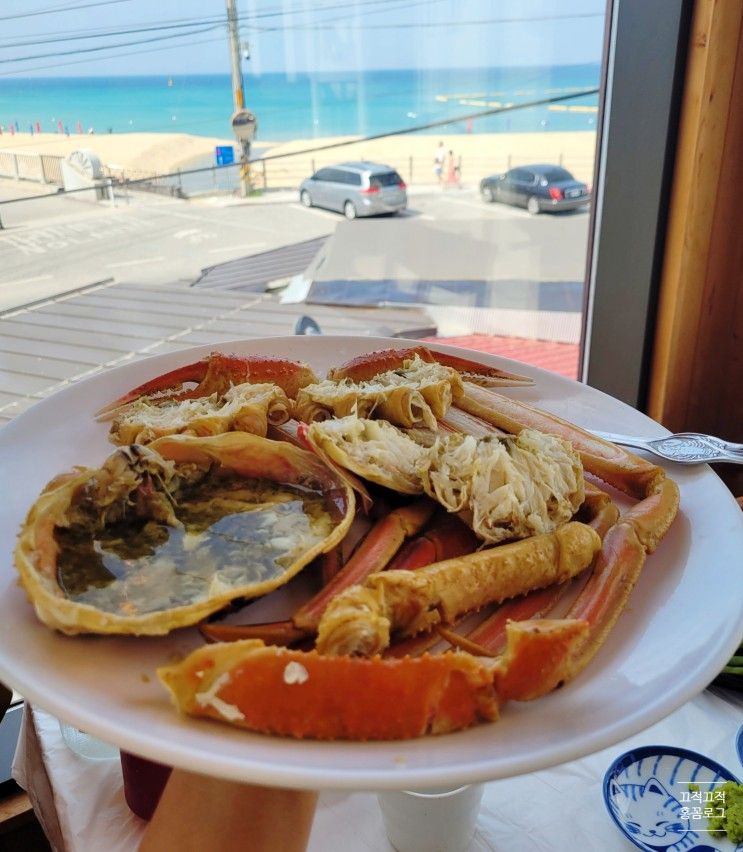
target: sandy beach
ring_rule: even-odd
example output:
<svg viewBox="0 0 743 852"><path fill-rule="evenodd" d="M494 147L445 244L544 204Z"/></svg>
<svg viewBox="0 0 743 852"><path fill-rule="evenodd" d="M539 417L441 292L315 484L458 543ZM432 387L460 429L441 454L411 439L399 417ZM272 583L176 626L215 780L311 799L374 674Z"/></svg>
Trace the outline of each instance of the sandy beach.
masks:
<svg viewBox="0 0 743 852"><path fill-rule="evenodd" d="M344 146L303 154L282 160L287 167L294 163L306 164L311 159L317 167L342 160L363 159L386 163L394 166L410 182L433 182L433 160L439 141L443 141L446 151L451 150L457 160L461 158L463 180L468 181L521 164L540 162L560 164L574 173L577 178L588 182L592 180L596 136L594 132L546 132L542 133L452 134L430 135L410 134L359 142L357 137L330 137L276 144L265 151L268 157L283 155L342 142ZM278 160L272 167L277 167L282 161Z"/></svg>
<svg viewBox="0 0 743 852"><path fill-rule="evenodd" d="M152 174L161 174L175 171L194 160L210 154L213 158L215 146L235 144L234 139L222 139L185 134L163 133L81 134L70 135L47 133L34 134L24 133L10 134L6 132L0 138L0 151L19 154L39 154L64 157L75 151L83 149L93 151L104 166L115 171L146 171Z"/></svg>
<svg viewBox="0 0 743 852"><path fill-rule="evenodd" d="M254 146L269 158L297 153L254 166L257 173L265 173L269 187L294 186L315 168L342 160L363 159L386 163L397 169L409 183L434 183L433 158L440 139L461 163L462 180L468 184L477 181L484 175L529 162L545 162L564 165L579 179L590 183L592 179L595 142L595 134L591 131L496 134L443 134L439 136L411 134L360 142L358 137L330 137L298 140L274 144L257 140ZM6 132L0 138L0 153L65 157L78 149L92 150L108 170L115 173L123 172L134 176L164 174L213 161L215 146L230 145L237 147L233 139L169 133L77 134L70 135L18 133L11 135Z"/></svg>

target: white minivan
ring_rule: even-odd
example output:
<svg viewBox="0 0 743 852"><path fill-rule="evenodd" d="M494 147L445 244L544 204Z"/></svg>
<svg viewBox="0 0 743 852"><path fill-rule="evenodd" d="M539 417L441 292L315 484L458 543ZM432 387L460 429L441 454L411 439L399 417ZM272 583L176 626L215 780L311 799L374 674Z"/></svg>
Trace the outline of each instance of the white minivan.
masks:
<svg viewBox="0 0 743 852"><path fill-rule="evenodd" d="M315 206L344 213L347 219L380 214L396 213L407 207L406 185L397 171L390 166L362 161L355 161L321 168L313 175L303 181L300 187L300 202L307 207Z"/></svg>

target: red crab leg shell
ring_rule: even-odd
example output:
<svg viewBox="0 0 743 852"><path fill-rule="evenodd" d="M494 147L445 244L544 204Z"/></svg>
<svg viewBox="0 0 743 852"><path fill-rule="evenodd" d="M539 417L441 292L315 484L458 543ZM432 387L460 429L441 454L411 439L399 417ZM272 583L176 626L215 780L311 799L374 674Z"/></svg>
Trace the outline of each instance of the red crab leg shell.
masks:
<svg viewBox="0 0 743 852"><path fill-rule="evenodd" d="M388 570L401 569L413 570L437 562L471 553L479 546L480 541L471 529L457 517L448 515L442 518L437 514L434 518L435 523L416 538L404 545L388 565Z"/></svg>
<svg viewBox="0 0 743 852"><path fill-rule="evenodd" d="M631 524L647 553L653 552L673 521L678 511L680 500L680 493L677 483L670 479L665 479L656 484L651 494L622 514L621 520Z"/></svg>
<svg viewBox="0 0 743 852"><path fill-rule="evenodd" d="M644 566L646 554L631 525L620 522L609 531L604 540L602 551L597 559L591 576L569 611L567 616L586 620L590 627L586 640L571 662L570 677L574 676L584 668L602 645L627 602Z"/></svg>
<svg viewBox="0 0 743 852"><path fill-rule="evenodd" d="M457 356L432 350L424 346L417 346L403 349L387 349L361 355L328 372L328 378L337 381L348 378L355 382L368 381L381 373L402 368L404 362L417 355L423 360L430 363L435 362L455 369L472 381L492 387L503 386L529 386L535 384L531 378L508 372Z"/></svg>
<svg viewBox="0 0 743 852"><path fill-rule="evenodd" d="M105 415L144 396L161 393L167 390L178 391L186 382L201 382L206 374L207 366L207 360L202 360L175 369L152 379L132 389L117 399L100 408L95 414L96 419L104 419Z"/></svg>
<svg viewBox="0 0 743 852"><path fill-rule="evenodd" d="M492 721L498 717L498 700L493 688L490 667L470 655L457 653L400 659L324 657L313 651L304 652L264 646L258 639L239 642L204 646L180 663L158 669L158 675L171 692L179 711L193 715L206 716L260 732L301 738L371 740L393 740L458 730L479 721Z"/></svg>
<svg viewBox="0 0 743 852"><path fill-rule="evenodd" d="M320 559L320 566L323 585L329 583L339 572L343 568L342 551L341 543L334 548L326 553L321 555Z"/></svg>
<svg viewBox="0 0 743 852"><path fill-rule="evenodd" d="M203 623L199 626L199 631L208 642L231 642L248 639L260 639L268 645L275 645L288 646L303 639L308 635L306 631L296 629L291 621L278 622L244 625L227 625Z"/></svg>
<svg viewBox="0 0 743 852"><path fill-rule="evenodd" d="M607 532L617 522L619 515L619 509L608 494L585 479L585 498L584 503L579 512L579 516L586 515L585 522L595 530L603 540Z"/></svg>
<svg viewBox="0 0 743 852"><path fill-rule="evenodd" d="M572 660L578 648L584 644L589 630L588 622L577 619L537 619L525 621L512 621L506 626L507 642L505 652L496 665L494 680L497 693L501 699L529 700L543 696L568 679L572 672Z"/></svg>
<svg viewBox="0 0 743 852"><path fill-rule="evenodd" d="M483 649L486 655L496 655L502 652L506 642L508 623L512 621L523 621L544 617L570 588L571 584L567 582L531 592L524 596L507 601L499 606L497 610L480 624L466 637L473 645ZM455 644L449 634L453 631L447 631L445 638Z"/></svg>

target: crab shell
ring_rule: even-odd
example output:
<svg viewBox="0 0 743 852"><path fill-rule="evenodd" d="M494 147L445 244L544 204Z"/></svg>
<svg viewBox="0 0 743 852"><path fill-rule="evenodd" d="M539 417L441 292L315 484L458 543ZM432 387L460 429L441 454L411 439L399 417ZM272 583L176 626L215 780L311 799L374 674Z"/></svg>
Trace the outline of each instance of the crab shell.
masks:
<svg viewBox="0 0 743 852"><path fill-rule="evenodd" d="M531 700L549 692L565 679L575 648L586 638L587 624L574 618L509 623L506 653L499 662L461 652L396 659L322 656L315 651L305 652L264 645L259 639L209 645L196 650L181 662L157 670L179 712L196 717L206 717L261 733L324 740L397 740L460 730L480 721L496 721L503 700Z"/></svg>
<svg viewBox="0 0 743 852"><path fill-rule="evenodd" d="M355 505L353 492L311 453L284 442L270 440L246 433L232 432L206 438L178 435L160 439L147 448L161 458L176 463L216 463L241 476L264 479L282 484L302 486L324 494L333 504L336 521L329 535L309 548L280 574L262 582L210 591L207 596L186 605L135 615L113 613L67 598L57 580L58 547L54 535L54 528L64 526L73 497L98 471L91 468L82 468L60 475L50 482L30 510L22 526L15 552L15 560L21 583L42 622L67 634L89 633L112 634L163 635L176 628L192 625L238 598L256 597L283 585L320 553L328 551L344 538L353 518Z"/></svg>

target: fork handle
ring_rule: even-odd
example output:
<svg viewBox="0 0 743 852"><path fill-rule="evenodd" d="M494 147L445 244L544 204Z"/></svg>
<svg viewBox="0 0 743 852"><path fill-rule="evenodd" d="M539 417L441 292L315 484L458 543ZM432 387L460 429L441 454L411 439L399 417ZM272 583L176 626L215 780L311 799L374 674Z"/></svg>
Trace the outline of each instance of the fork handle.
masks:
<svg viewBox="0 0 743 852"><path fill-rule="evenodd" d="M654 450L650 442L653 439L643 439L638 437L614 433L591 429L589 432L599 438L623 446L646 450L653 452Z"/></svg>
<svg viewBox="0 0 743 852"><path fill-rule="evenodd" d="M600 438L625 446L645 450L670 460L682 463L704 462L711 463L722 462L726 463L743 464L743 444L728 442L714 436L697 433L677 433L656 438L647 439L595 430L591 430L593 434ZM671 438L686 439L692 442L696 442L699 453L692 452L682 455L665 453L657 444Z"/></svg>

